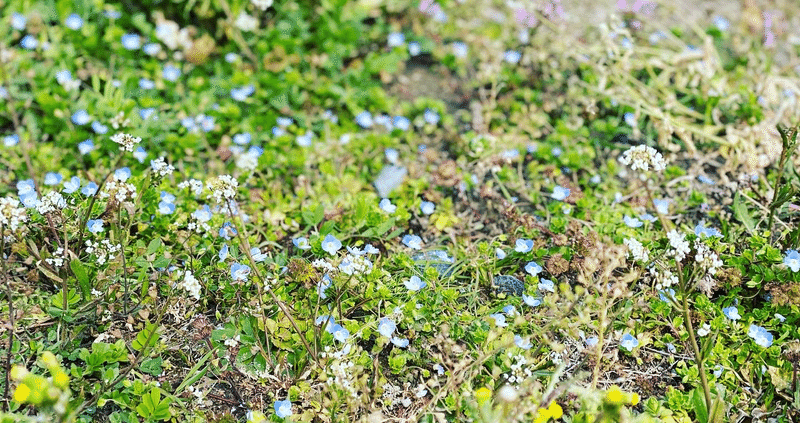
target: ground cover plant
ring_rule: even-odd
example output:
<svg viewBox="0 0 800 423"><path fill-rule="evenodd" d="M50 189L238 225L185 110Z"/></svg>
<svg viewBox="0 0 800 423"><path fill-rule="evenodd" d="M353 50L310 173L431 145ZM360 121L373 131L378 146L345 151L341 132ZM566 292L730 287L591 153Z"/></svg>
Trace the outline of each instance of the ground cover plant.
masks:
<svg viewBox="0 0 800 423"><path fill-rule="evenodd" d="M485 0L224 0L116 1L0 0L0 280L2 421L421 422L469 421L480 422L793 422L800 419L800 239L798 149L800 78L800 8L791 2L693 5L694 15L670 2L521 2Z"/></svg>

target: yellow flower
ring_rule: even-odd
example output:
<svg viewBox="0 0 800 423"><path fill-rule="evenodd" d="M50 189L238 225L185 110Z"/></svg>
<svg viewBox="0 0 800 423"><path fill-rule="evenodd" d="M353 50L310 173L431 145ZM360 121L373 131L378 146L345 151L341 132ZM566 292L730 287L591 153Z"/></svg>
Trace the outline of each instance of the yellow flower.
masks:
<svg viewBox="0 0 800 423"><path fill-rule="evenodd" d="M20 384L16 389L14 393L13 400L19 403L23 403L29 398L31 391L29 387L25 384Z"/></svg>
<svg viewBox="0 0 800 423"><path fill-rule="evenodd" d="M623 393L618 386L614 385L608 391L606 395L606 401L611 404L620 405L624 402L624 398Z"/></svg>
<svg viewBox="0 0 800 423"><path fill-rule="evenodd" d="M58 366L58 362L55 356L52 352L46 351L45 351L42 356L41 358L43 363L49 368L53 367Z"/></svg>
<svg viewBox="0 0 800 423"><path fill-rule="evenodd" d="M554 401L550 405L548 409L548 410L550 414L553 419L558 419L562 417L563 415L563 410L561 406Z"/></svg>
<svg viewBox="0 0 800 423"><path fill-rule="evenodd" d="M633 406L637 405L638 404L640 400L640 395L639 397L638 393L632 393L631 396L630 404Z"/></svg>
<svg viewBox="0 0 800 423"><path fill-rule="evenodd" d="M53 384L58 387L63 389L67 387L69 383L69 378L67 374L63 371L57 368L53 375Z"/></svg>
<svg viewBox="0 0 800 423"><path fill-rule="evenodd" d="M540 408L537 412L537 413L533 422L536 423L544 423L548 421L551 416L550 412L548 409Z"/></svg>
<svg viewBox="0 0 800 423"><path fill-rule="evenodd" d="M483 406L482 405L491 398L491 392L488 388L484 387L482 387L475 392L475 395L479 405Z"/></svg>

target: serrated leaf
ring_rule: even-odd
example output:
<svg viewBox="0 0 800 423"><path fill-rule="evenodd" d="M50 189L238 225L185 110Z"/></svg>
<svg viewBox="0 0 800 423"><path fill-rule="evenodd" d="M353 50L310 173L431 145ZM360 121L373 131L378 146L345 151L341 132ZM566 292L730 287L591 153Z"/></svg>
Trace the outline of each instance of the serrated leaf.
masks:
<svg viewBox="0 0 800 423"><path fill-rule="evenodd" d="M749 234L753 234L756 225L749 211L746 206L742 201L741 196L739 192L737 192L734 197L733 208L736 218L742 222Z"/></svg>

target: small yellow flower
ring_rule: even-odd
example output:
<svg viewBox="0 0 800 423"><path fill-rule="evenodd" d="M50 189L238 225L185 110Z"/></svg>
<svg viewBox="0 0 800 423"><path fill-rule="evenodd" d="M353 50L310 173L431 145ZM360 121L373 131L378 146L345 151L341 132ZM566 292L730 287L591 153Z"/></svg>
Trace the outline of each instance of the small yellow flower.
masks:
<svg viewBox="0 0 800 423"><path fill-rule="evenodd" d="M478 404L482 406L483 404L491 398L491 392L488 388L484 387L482 387L475 392L475 394Z"/></svg>
<svg viewBox="0 0 800 423"><path fill-rule="evenodd" d="M537 412L537 413L533 422L536 423L544 423L548 421L550 417L551 417L550 412L548 409L540 408Z"/></svg>
<svg viewBox="0 0 800 423"><path fill-rule="evenodd" d="M606 397L606 401L611 404L618 405L623 404L624 400L624 396L622 390L618 386L614 385L607 392Z"/></svg>
<svg viewBox="0 0 800 423"><path fill-rule="evenodd" d="M58 366L58 362L55 356L52 352L46 351L42 354L41 361L49 368L55 367Z"/></svg>
<svg viewBox="0 0 800 423"><path fill-rule="evenodd" d="M633 406L637 405L639 403L640 399L640 397L638 393L632 393L631 396L630 404Z"/></svg>
<svg viewBox="0 0 800 423"><path fill-rule="evenodd" d="M558 419L562 417L563 415L563 410L561 406L554 401L550 405L548 409L548 410L550 414L553 419Z"/></svg>
<svg viewBox="0 0 800 423"><path fill-rule="evenodd" d="M29 387L25 384L20 384L16 389L14 393L13 400L19 403L23 403L29 398L31 391Z"/></svg>
<svg viewBox="0 0 800 423"><path fill-rule="evenodd" d="M58 387L63 389L69 386L69 377L63 370L57 369L53 375L53 384Z"/></svg>

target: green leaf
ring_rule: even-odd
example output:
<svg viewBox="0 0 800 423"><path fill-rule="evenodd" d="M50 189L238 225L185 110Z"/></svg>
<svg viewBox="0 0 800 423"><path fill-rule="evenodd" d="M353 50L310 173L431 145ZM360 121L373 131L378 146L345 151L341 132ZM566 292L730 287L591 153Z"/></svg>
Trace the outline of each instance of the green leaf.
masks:
<svg viewBox="0 0 800 423"><path fill-rule="evenodd" d="M303 219L307 225L314 226L318 225L324 217L324 207L320 202L314 209L308 208L304 208L302 211L302 215Z"/></svg>
<svg viewBox="0 0 800 423"><path fill-rule="evenodd" d="M145 254L149 255L153 254L159 250L163 244L162 243L160 238L154 238L149 244L147 248L147 253Z"/></svg>
<svg viewBox="0 0 800 423"><path fill-rule="evenodd" d="M753 234L756 225L749 211L741 198L740 192L737 191L734 198L733 207L734 213L737 219L741 221L744 225L748 232L748 233Z"/></svg>
<svg viewBox="0 0 800 423"><path fill-rule="evenodd" d="M169 259L163 256L159 256L161 257L156 258L152 265L156 268L162 268L167 267L170 261Z"/></svg>
<svg viewBox="0 0 800 423"><path fill-rule="evenodd" d="M75 276L78 281L81 288L81 291L84 297L88 297L90 294L92 288L91 284L86 267L82 263L79 259L73 259L70 263L70 267Z"/></svg>
<svg viewBox="0 0 800 423"><path fill-rule="evenodd" d="M152 323L145 324L145 328L138 332L137 336L132 342L131 347L138 351L142 351L145 348L149 348L155 345L158 340L159 336L157 332L158 326Z"/></svg>
<svg viewBox="0 0 800 423"><path fill-rule="evenodd" d="M709 423L708 414L701 389L697 388L693 390L692 401L693 406L698 423Z"/></svg>

